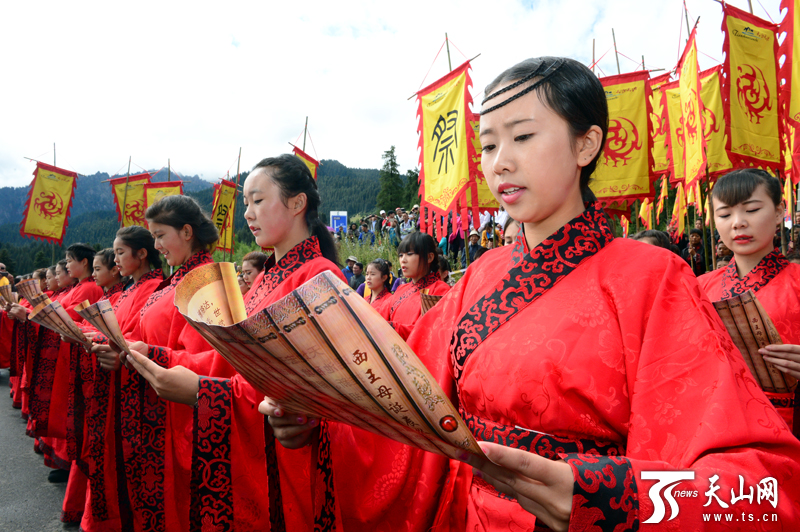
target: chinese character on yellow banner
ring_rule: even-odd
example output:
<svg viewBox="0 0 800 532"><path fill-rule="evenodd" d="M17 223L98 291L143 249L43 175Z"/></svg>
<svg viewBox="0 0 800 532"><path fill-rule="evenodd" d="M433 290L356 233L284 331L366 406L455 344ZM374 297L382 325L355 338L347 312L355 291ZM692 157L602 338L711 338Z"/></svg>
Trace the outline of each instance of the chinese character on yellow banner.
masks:
<svg viewBox="0 0 800 532"><path fill-rule="evenodd" d="M148 172L127 177L116 178L110 181L112 188L113 196L119 219L123 228L134 225L145 226L146 223L144 218L145 206L144 187L150 182L151 176Z"/></svg>
<svg viewBox="0 0 800 532"><path fill-rule="evenodd" d="M211 216L213 222L216 226L220 234L220 238L212 250L216 249L228 253L233 253L233 218L232 214L235 198L236 186L233 182L222 179L220 183L214 185L214 197Z"/></svg>
<svg viewBox="0 0 800 532"><path fill-rule="evenodd" d="M168 196L183 194L182 187L182 181L166 181L168 182L149 183L144 186L145 212L148 207L152 205L162 198Z"/></svg>
<svg viewBox="0 0 800 532"><path fill-rule="evenodd" d="M20 229L21 236L27 236L61 245L68 222L69 213L78 175L73 172L38 162L30 188Z"/></svg>
<svg viewBox="0 0 800 532"><path fill-rule="evenodd" d="M648 81L649 73L645 71L639 71L627 74L601 78L607 100L609 112L609 127L605 145L589 186L603 205L613 201L627 198L634 199L652 196L651 164L652 156L649 144L651 138L649 134L649 103L650 87Z"/></svg>
<svg viewBox="0 0 800 532"><path fill-rule="evenodd" d="M679 88L683 125L684 145L685 180L687 188L692 189L695 183L705 176L706 164L705 148L706 144L701 120L703 109L700 97L700 84L699 80L695 29L691 34L683 55L679 64L680 73Z"/></svg>
<svg viewBox="0 0 800 532"><path fill-rule="evenodd" d="M470 65L467 61L444 77L418 92L419 141L421 170L420 171L420 193L423 203L441 214L453 209L456 201L463 193L470 181L471 174L474 170L475 148L472 143L473 131L470 122L472 114L469 108L471 98L468 88L471 84L468 70Z"/></svg>
<svg viewBox="0 0 800 532"><path fill-rule="evenodd" d="M293 153L306 164L312 176L316 181L317 177L317 173L318 169L320 163L318 161L307 154L304 151L297 147L293 147Z"/></svg>
<svg viewBox="0 0 800 532"><path fill-rule="evenodd" d="M723 3L724 19L723 23L724 39L723 50L725 54L723 91L728 139L727 147L731 161L736 164L764 166L777 171L781 163L780 130L778 95L776 26L729 5Z"/></svg>

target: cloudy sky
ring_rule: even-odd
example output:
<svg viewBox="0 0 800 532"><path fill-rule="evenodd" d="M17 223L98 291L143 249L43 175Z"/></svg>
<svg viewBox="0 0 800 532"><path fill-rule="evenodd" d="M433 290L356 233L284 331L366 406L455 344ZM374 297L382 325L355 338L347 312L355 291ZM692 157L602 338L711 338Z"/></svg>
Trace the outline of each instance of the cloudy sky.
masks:
<svg viewBox="0 0 800 532"><path fill-rule="evenodd" d="M682 0L557 0L469 2L407 0L403 2L257 2L3 2L0 13L0 186L27 186L34 166L25 156L52 163L53 142L57 143L57 165L84 174L126 172L129 155L135 171L166 166L168 158L177 171L213 179L235 171L238 151L242 147L242 169L250 168L261 158L288 151L302 134L305 117L309 117L308 153L323 159L336 159L350 167L379 168L382 153L394 144L402 171L417 166L416 102L408 96L448 72L447 53L442 47L445 32L449 33L453 67L481 53L473 63L473 96L479 103L483 87L504 69L525 58L543 55L563 55L591 64L593 38L602 75L616 74L611 28L615 29L619 56L622 73L638 68L643 54L648 68L674 68L686 37ZM709 68L722 60L721 6L713 0L686 0L691 23L699 16L698 37L700 68ZM758 17L780 21L779 0L751 0ZM730 3L747 11L748 0L735 0Z"/></svg>

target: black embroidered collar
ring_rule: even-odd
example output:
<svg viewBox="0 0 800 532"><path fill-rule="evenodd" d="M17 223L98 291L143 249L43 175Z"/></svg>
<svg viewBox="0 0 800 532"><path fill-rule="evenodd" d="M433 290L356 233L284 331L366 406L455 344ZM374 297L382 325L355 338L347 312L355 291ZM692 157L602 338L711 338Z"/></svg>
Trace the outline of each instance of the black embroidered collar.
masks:
<svg viewBox="0 0 800 532"><path fill-rule="evenodd" d="M460 320L456 331L451 340L450 351L456 379L460 378L467 359L479 344L501 326L559 282L586 260L596 254L613 240L614 236L608 225L605 213L594 204L587 204L585 211L570 221L528 253L522 255L526 243L519 235L511 257L519 259L492 291L473 304Z"/></svg>
<svg viewBox="0 0 800 532"><path fill-rule="evenodd" d="M747 274L743 279L739 278L738 271L733 258L727 266L726 265L722 278L722 298L725 299L741 295L748 290L752 290L755 293L765 286L781 272L788 264L787 260L777 248L761 260L756 267Z"/></svg>
<svg viewBox="0 0 800 532"><path fill-rule="evenodd" d="M141 276L137 282L132 284L126 289L123 292L116 304L115 310L120 306L122 302L135 292L135 290L145 282L152 279L163 279L163 271L160 269L156 269L148 272Z"/></svg>
<svg viewBox="0 0 800 532"><path fill-rule="evenodd" d="M317 237L311 236L298 244L290 250L276 263L274 254L269 257L265 265L265 273L252 296L246 304L246 310L249 316L257 308L261 301L294 272L308 262L322 256Z"/></svg>
<svg viewBox="0 0 800 532"><path fill-rule="evenodd" d="M438 272L430 272L415 282L409 283L410 288L403 291L398 298L397 297L393 302L389 313L393 315L399 306L408 298L424 289L434 285L436 281L441 280Z"/></svg>
<svg viewBox="0 0 800 532"><path fill-rule="evenodd" d="M104 294L103 299L108 299L112 297L114 295L122 292L123 290L123 284L125 284L121 281L114 285Z"/></svg>

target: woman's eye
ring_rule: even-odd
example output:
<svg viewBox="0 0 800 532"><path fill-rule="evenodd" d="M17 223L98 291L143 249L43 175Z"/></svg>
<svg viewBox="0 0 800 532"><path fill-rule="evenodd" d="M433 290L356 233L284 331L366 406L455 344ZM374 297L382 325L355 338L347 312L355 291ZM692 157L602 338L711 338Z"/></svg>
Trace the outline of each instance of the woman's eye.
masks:
<svg viewBox="0 0 800 532"><path fill-rule="evenodd" d="M718 218L724 219L729 217L731 215L727 214L724 214L726 215L717 215Z"/></svg>
<svg viewBox="0 0 800 532"><path fill-rule="evenodd" d="M254 200L254 204L258 205L259 204L263 201L260 199L256 200Z"/></svg>
<svg viewBox="0 0 800 532"><path fill-rule="evenodd" d="M754 213L759 211L761 209L759 208L757 208L755 209L745 211L748 213Z"/></svg>
<svg viewBox="0 0 800 532"><path fill-rule="evenodd" d="M523 134L525 135L520 135L515 137L515 141L518 142L523 142L527 140L534 135L530 134Z"/></svg>
<svg viewBox="0 0 800 532"><path fill-rule="evenodd" d="M495 145L493 145L489 144L491 145L486 145L482 146L482 153L487 153L492 151L495 147Z"/></svg>

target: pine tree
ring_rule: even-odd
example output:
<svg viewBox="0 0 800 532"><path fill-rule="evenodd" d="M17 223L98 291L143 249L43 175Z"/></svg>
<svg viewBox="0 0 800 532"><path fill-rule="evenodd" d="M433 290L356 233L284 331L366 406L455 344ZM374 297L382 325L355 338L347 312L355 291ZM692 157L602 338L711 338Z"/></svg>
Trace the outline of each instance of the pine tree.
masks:
<svg viewBox="0 0 800 532"><path fill-rule="evenodd" d="M34 258L34 268L37 269L49 266L49 257L45 256L44 251L40 249L36 254Z"/></svg>
<svg viewBox="0 0 800 532"><path fill-rule="evenodd" d="M418 180L419 180L419 172L415 169L409 169L406 173L405 198L405 205L408 210L414 205L420 203L420 197L419 193L420 187Z"/></svg>
<svg viewBox="0 0 800 532"><path fill-rule="evenodd" d="M395 146L391 146L390 150L384 152L383 156L384 164L380 172L380 190L377 197L377 207L388 212L393 210L404 203L405 195L403 180L399 172L399 167L397 163L395 151Z"/></svg>

